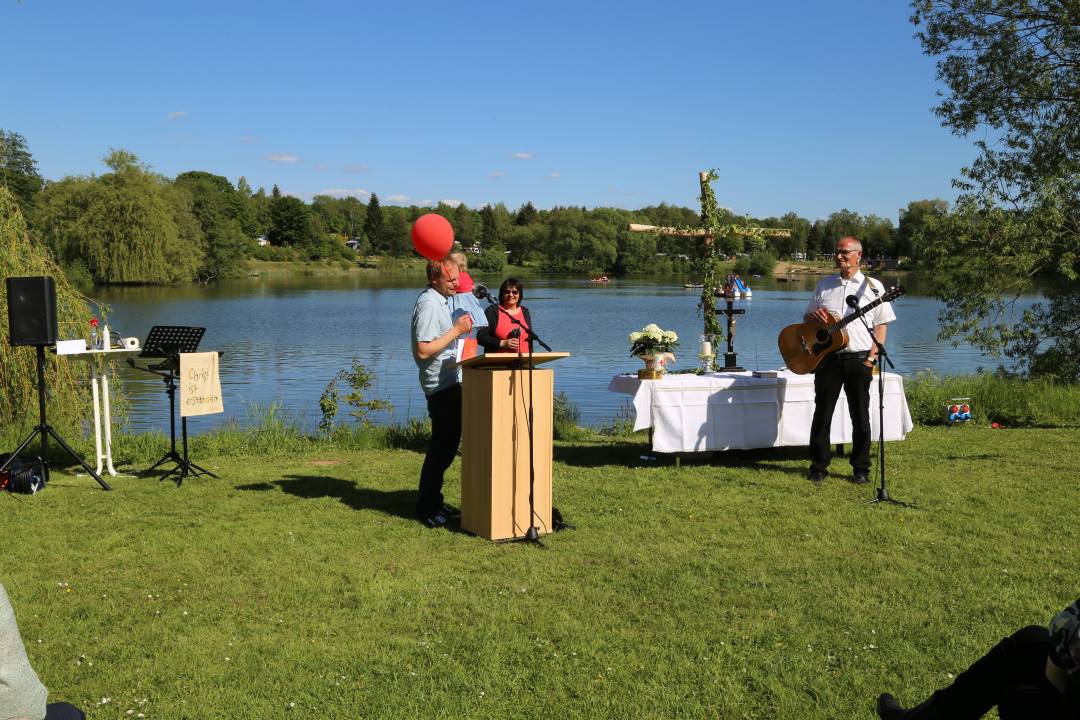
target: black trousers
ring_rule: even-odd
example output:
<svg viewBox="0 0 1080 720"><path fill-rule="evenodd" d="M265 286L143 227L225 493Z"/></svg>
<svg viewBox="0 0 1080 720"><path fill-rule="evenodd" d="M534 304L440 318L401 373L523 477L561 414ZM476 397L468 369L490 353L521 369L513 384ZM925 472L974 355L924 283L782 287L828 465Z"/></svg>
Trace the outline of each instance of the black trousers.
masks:
<svg viewBox="0 0 1080 720"><path fill-rule="evenodd" d="M872 369L864 365L865 353L844 355L834 354L828 357L815 373L815 406L810 435L810 448L811 472L827 472L831 458L830 427L834 411L841 389L845 391L852 425L852 449L849 460L855 473L869 473L871 436L869 412L869 389L872 378Z"/></svg>
<svg viewBox="0 0 1080 720"><path fill-rule="evenodd" d="M422 467L419 484L418 500L416 508L417 515L422 518L430 517L440 511L444 502L442 491L445 471L451 466L460 444L462 424L462 389L460 383L427 396L427 405L432 424L430 444Z"/></svg>
<svg viewBox="0 0 1080 720"><path fill-rule="evenodd" d="M86 716L80 709L68 703L51 703L47 705L45 719L43 720L85 720Z"/></svg>
<svg viewBox="0 0 1080 720"><path fill-rule="evenodd" d="M933 697L934 717L955 720L977 720L997 705L1001 720L1054 720L1058 718L1075 717L1067 708L1065 697L1047 679L1045 669L1052 642L1048 629L1040 626L1029 626L1000 641L996 646L957 677L952 685L936 692Z"/></svg>

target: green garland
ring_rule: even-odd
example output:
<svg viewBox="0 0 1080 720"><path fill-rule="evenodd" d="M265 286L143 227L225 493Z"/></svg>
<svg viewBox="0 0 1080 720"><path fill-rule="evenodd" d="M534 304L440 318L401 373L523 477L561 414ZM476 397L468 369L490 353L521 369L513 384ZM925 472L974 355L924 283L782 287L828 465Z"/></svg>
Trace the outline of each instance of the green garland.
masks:
<svg viewBox="0 0 1080 720"><path fill-rule="evenodd" d="M718 248L718 241L724 230L720 223L718 208L710 183L719 177L715 169L701 174L701 222L707 236L702 244L700 263L702 275L702 292L698 306L704 320L704 333L716 349L723 338L723 330L717 318L716 305L716 292L724 283L721 271L721 258ZM719 364L717 360L719 353L715 353L712 360L711 370L719 370Z"/></svg>

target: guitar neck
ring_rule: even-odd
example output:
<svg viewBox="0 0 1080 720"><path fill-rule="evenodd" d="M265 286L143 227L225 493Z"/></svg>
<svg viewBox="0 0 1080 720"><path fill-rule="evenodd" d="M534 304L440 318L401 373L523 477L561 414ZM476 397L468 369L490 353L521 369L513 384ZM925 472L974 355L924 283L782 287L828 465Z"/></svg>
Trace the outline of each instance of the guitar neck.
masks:
<svg viewBox="0 0 1080 720"><path fill-rule="evenodd" d="M867 305L859 308L855 312L828 326L828 333L833 334L847 325L888 300L884 297L880 297Z"/></svg>

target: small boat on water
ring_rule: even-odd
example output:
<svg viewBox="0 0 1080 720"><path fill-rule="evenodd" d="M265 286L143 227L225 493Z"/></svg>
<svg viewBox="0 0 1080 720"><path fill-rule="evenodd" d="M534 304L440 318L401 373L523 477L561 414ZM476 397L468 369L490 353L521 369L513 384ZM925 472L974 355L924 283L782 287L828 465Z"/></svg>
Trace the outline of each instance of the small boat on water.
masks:
<svg viewBox="0 0 1080 720"><path fill-rule="evenodd" d="M701 283L684 283L683 287L686 289L700 289L705 286Z"/></svg>
<svg viewBox="0 0 1080 720"><path fill-rule="evenodd" d="M609 278L606 275L602 275L598 277L591 279L590 282L595 283L605 283L609 282Z"/></svg>

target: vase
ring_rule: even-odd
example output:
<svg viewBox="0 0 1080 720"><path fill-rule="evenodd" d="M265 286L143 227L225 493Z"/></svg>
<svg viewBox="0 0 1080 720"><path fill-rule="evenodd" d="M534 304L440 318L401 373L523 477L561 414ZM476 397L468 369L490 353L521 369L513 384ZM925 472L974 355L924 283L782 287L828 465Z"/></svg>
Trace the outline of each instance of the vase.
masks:
<svg viewBox="0 0 1080 720"><path fill-rule="evenodd" d="M645 362L645 368L638 371L638 379L660 379L664 373L664 363L665 359L663 354L649 354L637 356Z"/></svg>

